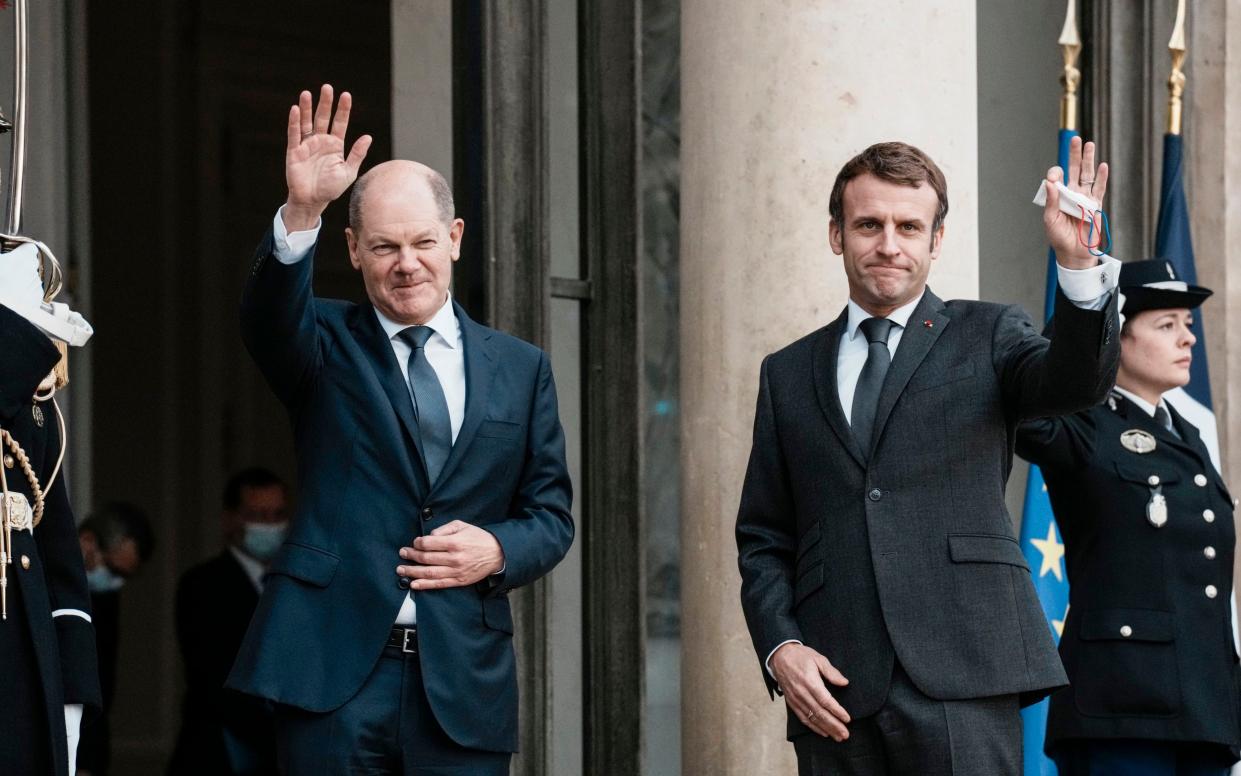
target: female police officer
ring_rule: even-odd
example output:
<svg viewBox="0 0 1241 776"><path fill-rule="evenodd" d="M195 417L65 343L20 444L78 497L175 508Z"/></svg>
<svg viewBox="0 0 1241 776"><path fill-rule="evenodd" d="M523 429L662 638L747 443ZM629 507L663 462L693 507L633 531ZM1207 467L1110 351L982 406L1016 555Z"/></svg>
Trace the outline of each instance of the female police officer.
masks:
<svg viewBox="0 0 1241 776"><path fill-rule="evenodd" d="M1230 608L1234 546L1233 502L1195 427L1168 405L1162 394L1188 382L1194 336L1190 331L1193 312L1212 292L1177 280L1171 265L1161 260L1126 263L1121 272L1121 361L1115 389L1105 404L1071 416L1027 422L1019 428L1017 453L1041 467L1064 541L1071 601L1059 649L1072 686L1051 697L1046 745L1062 776L1225 775L1241 743L1238 661L1234 647Z"/></svg>

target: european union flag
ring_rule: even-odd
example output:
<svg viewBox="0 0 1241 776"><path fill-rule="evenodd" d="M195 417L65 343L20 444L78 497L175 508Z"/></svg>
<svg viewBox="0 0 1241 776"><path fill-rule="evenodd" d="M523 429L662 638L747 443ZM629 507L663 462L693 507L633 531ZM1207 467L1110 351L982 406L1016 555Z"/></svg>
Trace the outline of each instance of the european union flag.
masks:
<svg viewBox="0 0 1241 776"><path fill-rule="evenodd" d="M1037 466L1030 465L1021 528L1021 546L1032 571L1034 584L1054 638L1058 644L1068 607L1068 583L1063 561L1064 550L1041 472ZM1025 776L1056 776L1057 770L1054 764L1043 752L1049 701L1044 700L1022 710L1024 732L1023 751ZM1044 315L1048 320L1054 311L1055 294L1057 282L1055 251L1049 248ZM1060 129L1058 163L1066 172L1070 140L1078 134L1075 130Z"/></svg>

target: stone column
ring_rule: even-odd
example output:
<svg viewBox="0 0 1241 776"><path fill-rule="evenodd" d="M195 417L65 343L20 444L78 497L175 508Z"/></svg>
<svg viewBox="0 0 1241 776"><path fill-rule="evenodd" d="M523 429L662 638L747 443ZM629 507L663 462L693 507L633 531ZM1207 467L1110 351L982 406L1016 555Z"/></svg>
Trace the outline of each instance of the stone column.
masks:
<svg viewBox="0 0 1241 776"><path fill-rule="evenodd" d="M428 165L440 172L448 181L453 181L453 113L452 8L450 4L429 0L394 0L391 5L392 110L392 158L412 159Z"/></svg>
<svg viewBox="0 0 1241 776"><path fill-rule="evenodd" d="M1213 399L1220 438L1223 475L1235 496L1241 491L1241 335L1241 260L1236 253L1241 243L1241 150L1235 140L1241 130L1241 7L1231 0L1213 0L1191 4L1188 19L1188 59L1185 113L1185 135L1187 151L1187 196L1191 209L1196 264L1200 282L1216 292L1202 309L1207 335Z"/></svg>
<svg viewBox="0 0 1241 776"><path fill-rule="evenodd" d="M931 273L931 286L944 298L976 296L978 283L975 1L953 0L931 4L908 0L877 5L863 0L805 0L795 3L719 3L712 0L684 0L682 8L682 173L681 302L683 445L682 605L683 609L683 771L685 775L794 773L793 748L784 741L784 704L769 701L742 617L733 530L742 479L749 451L759 363L764 355L833 320L848 298L843 269L828 245L828 197L837 170L850 157L873 142L900 138L921 147L945 169L951 202L944 252Z"/></svg>

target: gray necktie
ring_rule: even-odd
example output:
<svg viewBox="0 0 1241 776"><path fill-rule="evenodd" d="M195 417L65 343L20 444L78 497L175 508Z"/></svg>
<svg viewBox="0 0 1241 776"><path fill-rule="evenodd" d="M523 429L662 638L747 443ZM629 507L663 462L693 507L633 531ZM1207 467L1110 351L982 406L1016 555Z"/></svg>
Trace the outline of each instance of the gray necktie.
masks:
<svg viewBox="0 0 1241 776"><path fill-rule="evenodd" d="M884 318L873 317L861 322L860 327L868 342L868 356L857 382L853 398L850 420L852 429L865 455L870 452L877 405L885 377L890 365L891 357L887 344L888 336L895 322Z"/></svg>
<svg viewBox="0 0 1241 776"><path fill-rule="evenodd" d="M434 332L428 326L414 326L401 331L398 336L413 348L408 363L408 377L415 404L415 409L424 458L430 483L435 483L451 451L452 445L451 421L444 393L437 375L427 359L424 350L426 343Z"/></svg>
<svg viewBox="0 0 1241 776"><path fill-rule="evenodd" d="M1170 415L1164 406L1160 405L1155 408L1154 420L1173 435L1179 439L1180 437L1173 424Z"/></svg>

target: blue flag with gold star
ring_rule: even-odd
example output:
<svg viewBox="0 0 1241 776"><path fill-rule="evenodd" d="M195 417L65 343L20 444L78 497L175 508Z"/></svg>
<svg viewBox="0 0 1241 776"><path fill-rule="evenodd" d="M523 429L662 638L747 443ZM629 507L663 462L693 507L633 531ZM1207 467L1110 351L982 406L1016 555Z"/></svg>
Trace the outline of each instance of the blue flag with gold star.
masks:
<svg viewBox="0 0 1241 776"><path fill-rule="evenodd" d="M1068 583L1063 561L1064 549L1041 472L1037 466L1030 465L1021 526L1021 546L1032 572L1034 584L1054 639L1058 644L1068 607ZM1024 735L1023 748L1025 776L1056 776L1057 770L1053 762L1043 752L1049 701L1045 699L1022 710ZM1049 249L1044 316L1048 320L1054 311L1055 294L1057 282L1055 250ZM1078 134L1075 130L1060 129L1058 163L1066 170L1070 140Z"/></svg>

